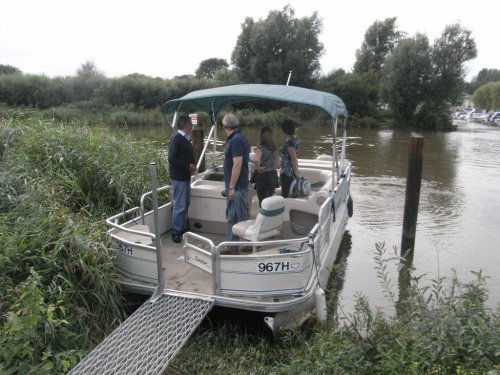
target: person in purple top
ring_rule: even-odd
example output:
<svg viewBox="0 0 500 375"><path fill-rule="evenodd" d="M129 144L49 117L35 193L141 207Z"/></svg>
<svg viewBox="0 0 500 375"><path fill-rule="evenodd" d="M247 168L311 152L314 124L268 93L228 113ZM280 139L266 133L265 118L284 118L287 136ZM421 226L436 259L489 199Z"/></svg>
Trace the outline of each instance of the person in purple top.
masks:
<svg viewBox="0 0 500 375"><path fill-rule="evenodd" d="M176 243L180 243L185 229L188 210L190 205L191 185L191 177L196 171L194 151L193 147L190 141L190 135L193 127L190 117L184 115L179 118L177 123L178 133L171 139L168 151L169 172L173 191L172 226L172 240Z"/></svg>
<svg viewBox="0 0 500 375"><path fill-rule="evenodd" d="M249 181L248 177L249 173L248 167L250 148L249 142L239 129L239 120L234 114L230 113L223 117L222 124L227 136L227 143L224 152L224 162L225 194L227 202L226 210L227 228L227 239L230 241L239 241L239 237L234 235L232 231L233 224L249 219L249 210L247 197ZM227 248L220 252L223 254L238 253L237 249Z"/></svg>

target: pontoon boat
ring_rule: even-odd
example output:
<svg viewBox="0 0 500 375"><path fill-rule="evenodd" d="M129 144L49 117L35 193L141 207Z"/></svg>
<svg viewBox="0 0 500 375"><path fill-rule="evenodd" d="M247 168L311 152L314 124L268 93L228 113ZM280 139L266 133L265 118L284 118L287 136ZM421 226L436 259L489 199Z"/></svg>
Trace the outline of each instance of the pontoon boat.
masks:
<svg viewBox="0 0 500 375"><path fill-rule="evenodd" d="M145 294L170 293L188 297L213 299L215 305L264 313L267 325L275 332L299 326L317 306L324 307L324 289L330 274L348 218L348 203L350 196L351 167L346 158L346 135L347 111L341 99L330 93L290 86L278 85L251 84L222 87L196 91L178 99L166 102L162 110L165 115L174 114L170 125L173 129L180 112L192 113L207 112L213 122L197 167L205 156L214 162L205 171L192 177L191 188L191 204L188 216L189 228L180 244L172 242L170 231L172 203L168 202L146 213L145 200L163 190L169 190L170 186L156 187L142 196L139 206L107 219L113 249L116 254L116 268L121 286L128 291ZM330 116L333 140L331 154L312 159L299 159L300 175L308 178L312 187L309 196L282 199L278 188L275 196L265 200L260 209L256 193L250 189L248 200L252 222L235 224L245 227L239 242L226 242L226 199L220 194L224 189L223 169L216 161L222 150L216 121L222 110L233 104L256 100L267 100L315 107ZM220 250L227 246L238 247L239 255L221 255ZM343 126L343 137L337 145L336 133L340 122Z"/></svg>

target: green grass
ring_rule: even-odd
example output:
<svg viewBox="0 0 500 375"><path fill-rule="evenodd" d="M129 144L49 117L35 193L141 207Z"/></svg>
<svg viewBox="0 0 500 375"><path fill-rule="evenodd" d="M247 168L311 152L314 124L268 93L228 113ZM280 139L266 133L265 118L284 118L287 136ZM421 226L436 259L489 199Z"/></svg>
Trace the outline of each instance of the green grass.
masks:
<svg viewBox="0 0 500 375"><path fill-rule="evenodd" d="M104 220L106 216L136 205L141 194L150 189L149 163L156 160L159 165L159 183L164 184L167 180L164 158L149 142L136 140L123 135L119 137L102 127L70 126L60 123L31 117L27 120L3 119L0 123L0 266L0 373L65 373L80 357L114 329L127 316L115 280Z"/></svg>

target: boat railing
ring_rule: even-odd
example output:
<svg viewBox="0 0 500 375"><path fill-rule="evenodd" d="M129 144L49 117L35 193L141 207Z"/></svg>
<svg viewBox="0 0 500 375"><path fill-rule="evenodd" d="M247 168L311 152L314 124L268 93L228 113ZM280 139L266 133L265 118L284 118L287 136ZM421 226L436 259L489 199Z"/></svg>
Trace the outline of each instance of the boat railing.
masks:
<svg viewBox="0 0 500 375"><path fill-rule="evenodd" d="M235 261L237 265L245 268L244 264L271 264L276 265L280 259L289 257L298 258L300 257L305 258L309 257L310 251L310 245L313 240L311 236L294 239L259 241L225 241L216 246L212 241L205 237L188 231L184 236L185 261L203 270L211 275L212 287L214 295L227 295L254 296L257 292L250 290L247 291L241 290L230 292L222 289L223 280L221 278L221 264L226 268L231 268L230 263ZM246 247L270 249L284 247L294 248L290 252L280 253L264 251L248 254L244 256L229 256L225 255L221 257L220 250L225 247L230 247L239 248ZM306 287L309 283L309 273L306 279L296 287L295 293L303 292ZM234 270L236 274L241 275L246 273L248 277L255 278L255 272L247 272L248 270L242 271ZM272 293L258 292L270 296L277 295L283 295L283 292ZM313 231L319 230L316 226Z"/></svg>
<svg viewBox="0 0 500 375"><path fill-rule="evenodd" d="M258 293L254 290L227 290L228 281L221 280L221 263L224 271L231 270L235 272L229 277L236 278L238 274L247 274L248 278L253 278L260 273L246 270L236 270L232 268L238 264L253 264L253 266L270 263L279 264L280 259L284 259L288 257L303 257L304 261L307 258L311 266L309 270L303 271L301 275L295 274L300 280L294 284L292 293L297 294L304 293L315 283L322 266L322 259L323 255L320 251L327 245L330 239L330 230L335 220L335 216L332 217L332 211L337 210L336 205L332 205L333 200L338 202L344 192L343 176L339 181L332 194L322 203L318 213L318 221L307 236L294 239L281 239L261 241L224 241L217 245L205 237L191 232L185 233L185 261L203 270L211 275L212 286L214 295L225 295L254 296ZM238 248L247 247L261 250L242 256L221 256L220 250L225 247L231 247ZM283 291L260 292L261 295L271 296L278 296L287 293ZM285 251L277 253L276 249L294 248L289 252ZM278 278L281 276L267 275L270 280L274 277ZM264 249L275 249L268 252ZM228 278L227 271L224 277ZM283 277L292 277L288 275Z"/></svg>
<svg viewBox="0 0 500 375"><path fill-rule="evenodd" d="M204 270L212 275L212 283L214 295L217 290L217 277L213 276L218 274L218 254L214 251L215 247L214 243L210 239L192 232L187 232L184 237L185 261ZM209 251L199 246L197 246L193 240L195 240L200 244L205 244Z"/></svg>
<svg viewBox="0 0 500 375"><path fill-rule="evenodd" d="M128 217L134 213L138 212L141 213L142 209L139 207L135 207L130 209L106 219L106 223L111 227L124 232L148 237L155 241L155 234L153 233L132 229L123 225L122 219Z"/></svg>
<svg viewBox="0 0 500 375"><path fill-rule="evenodd" d="M145 207L145 201L147 197L151 196L153 192L151 191L150 191L143 194L140 199L140 207L141 221L144 226L145 222L145 210L144 205ZM171 189L171 185L166 185L157 189L157 192L165 191L166 190Z"/></svg>
<svg viewBox="0 0 500 375"><path fill-rule="evenodd" d="M319 227L316 235L316 239L319 248L324 249L326 244L330 241L329 235L331 227L336 220L337 211L340 206L343 198L344 200L348 192L348 185L344 182L350 178L350 163L346 163L346 168L343 175L342 174L332 193L322 204L318 212L318 223ZM310 233L314 233L313 229Z"/></svg>
<svg viewBox="0 0 500 375"><path fill-rule="evenodd" d="M289 264L289 260L302 260L296 264L306 265L312 263L312 255L310 247L311 239L309 236L293 239L258 241L225 241L213 248L212 254L217 261L214 268L215 272L212 276L215 280L217 295L249 296L265 296L269 297L304 293L310 283L311 276L314 272L311 267L304 266L303 269L292 272L276 269ZM263 250L243 256L220 256L220 250L225 247L246 247L268 249L275 249L270 251ZM266 277L267 281L263 289L253 288L252 283L257 283L259 288L263 286L260 276ZM236 284L243 285L240 289ZM275 252L278 247L281 252ZM268 287L272 285L275 289Z"/></svg>

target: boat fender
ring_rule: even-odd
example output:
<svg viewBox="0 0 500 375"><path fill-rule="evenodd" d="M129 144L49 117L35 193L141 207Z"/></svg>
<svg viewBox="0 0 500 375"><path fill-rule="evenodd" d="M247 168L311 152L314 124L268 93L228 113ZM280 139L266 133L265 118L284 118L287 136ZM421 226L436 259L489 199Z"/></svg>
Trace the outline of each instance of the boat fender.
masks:
<svg viewBox="0 0 500 375"><path fill-rule="evenodd" d="M315 291L315 300L316 316L319 322L323 324L325 324L327 320L327 309L325 293L323 289L318 286Z"/></svg>
<svg viewBox="0 0 500 375"><path fill-rule="evenodd" d="M347 201L347 205L348 215L350 217L352 217L353 213L353 200L351 195L349 195L349 197Z"/></svg>
<svg viewBox="0 0 500 375"><path fill-rule="evenodd" d="M266 316L264 319L265 324L274 332L275 328L274 323L274 318L272 317Z"/></svg>

